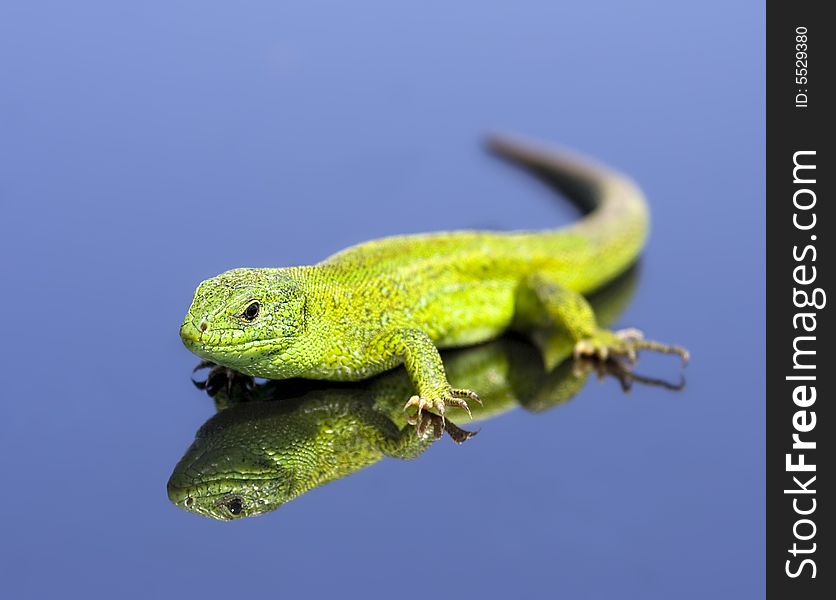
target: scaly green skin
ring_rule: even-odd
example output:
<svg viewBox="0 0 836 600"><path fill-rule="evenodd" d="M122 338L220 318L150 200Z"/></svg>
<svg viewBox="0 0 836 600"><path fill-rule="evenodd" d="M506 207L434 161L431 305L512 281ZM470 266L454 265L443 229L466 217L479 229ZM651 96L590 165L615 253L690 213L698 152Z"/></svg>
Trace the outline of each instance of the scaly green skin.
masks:
<svg viewBox="0 0 836 600"><path fill-rule="evenodd" d="M179 506L196 513L222 520L260 514L270 511L312 488L341 477L374 463L387 455L406 459L419 455L432 441L401 429L372 407L366 391L354 389L336 389L310 393L295 401L242 403L221 412L207 422L196 434L196 439L176 468L168 484L169 497ZM240 499L240 510L230 509L230 501Z"/></svg>
<svg viewBox="0 0 836 600"><path fill-rule="evenodd" d="M615 353L634 360L636 349L644 347L683 354L682 350L640 340L632 330L623 336L598 328L594 313L581 294L592 291L619 274L634 261L645 240L648 227L648 210L639 189L623 176L565 154L559 154L504 140L495 140L491 147L498 155L519 163L551 183L592 212L579 222L561 230L510 233L467 231L391 237L356 245L312 266L281 268L252 268L232 270L201 283L179 333L186 346L200 357L247 374L271 379L298 378L359 381L404 363L416 391L408 403L442 413L448 405L467 407L465 399L479 399L470 389L453 389L448 382L437 348L464 346L494 338L509 329L526 330L552 322L565 326L576 343L576 352L604 358Z"/></svg>
<svg viewBox="0 0 836 600"><path fill-rule="evenodd" d="M436 437L428 435L416 436L402 409L403 398L413 385L403 370L398 369L366 382L336 387L332 384L314 383L301 391L278 381L259 386L241 403L234 403L201 426L193 443L174 470L167 487L170 499L181 508L222 521L269 512L307 491L360 470L388 456L404 459L414 458L431 445ZM491 418L519 406L538 413L570 400L583 386L588 376L571 361L572 341L562 332L540 331L543 348L557 366L552 368L543 364L540 351L519 339L505 338L475 347L445 352L443 361L453 384L481 389L484 405L473 407L476 420ZM610 322L622 311L634 289L634 278L623 278L591 299L603 323ZM452 408L447 417L465 417L460 408Z"/></svg>

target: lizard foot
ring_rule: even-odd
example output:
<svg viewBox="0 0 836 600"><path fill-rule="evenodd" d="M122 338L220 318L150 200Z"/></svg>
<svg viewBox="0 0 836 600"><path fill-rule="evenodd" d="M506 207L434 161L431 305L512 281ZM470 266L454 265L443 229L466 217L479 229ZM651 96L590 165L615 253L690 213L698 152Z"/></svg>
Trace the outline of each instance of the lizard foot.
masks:
<svg viewBox="0 0 836 600"><path fill-rule="evenodd" d="M255 381L253 377L242 374L230 368L221 366L209 361L201 361L193 370L193 374L204 369L210 369L205 380L199 381L192 378L193 383L199 390L205 390L210 397L214 397L220 393L225 393L228 398L232 396L235 389L239 387L246 393L251 391L254 387Z"/></svg>
<svg viewBox="0 0 836 600"><path fill-rule="evenodd" d="M684 365L689 361L689 354L686 349L678 346L664 344L655 341L644 339L642 332L636 329L626 329L618 331L599 330L594 334L577 342L574 348L574 358L590 358L605 361L609 359L625 359L629 365L635 364L639 350L650 350L662 353L679 355Z"/></svg>
<svg viewBox="0 0 836 600"><path fill-rule="evenodd" d="M641 375L631 370L631 366L615 360L600 361L600 360L581 357L574 361L572 370L574 377L584 377L595 371L599 381L608 376L615 378L619 383L624 392L629 392L634 383L650 387L660 387L672 391L681 391L685 386L684 377L680 376L679 382L674 382L663 379Z"/></svg>
<svg viewBox="0 0 836 600"><path fill-rule="evenodd" d="M424 410L435 410L444 420L444 415L447 407L452 406L463 408L472 419L472 415L466 400L470 400L481 404L481 400L476 393L470 390L464 389L447 388L447 389L438 394L430 395L415 395L410 398L404 406L404 410L408 409L411 405L417 407L419 419Z"/></svg>
<svg viewBox="0 0 836 600"><path fill-rule="evenodd" d="M419 438L437 440L441 438L445 431L455 443L461 444L473 437L479 432L477 431L468 431L461 428L448 419L429 412L425 412L420 415L416 415L407 417L407 422L416 427L416 432Z"/></svg>

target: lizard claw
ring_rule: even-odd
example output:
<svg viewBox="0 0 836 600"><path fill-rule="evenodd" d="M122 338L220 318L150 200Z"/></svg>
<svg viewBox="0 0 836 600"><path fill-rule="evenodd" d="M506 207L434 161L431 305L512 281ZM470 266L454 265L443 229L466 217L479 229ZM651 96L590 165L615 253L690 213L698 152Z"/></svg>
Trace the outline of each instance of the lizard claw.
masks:
<svg viewBox="0 0 836 600"><path fill-rule="evenodd" d="M689 361L689 354L686 349L678 346L663 344L655 341L644 339L642 332L636 329L626 329L615 332L601 329L591 336L577 342L574 349L574 358L591 358L604 362L610 359L624 359L629 366L635 364L639 350L650 350L662 353L679 355L684 365Z"/></svg>
<svg viewBox="0 0 836 600"><path fill-rule="evenodd" d="M572 375L578 378L587 376L594 371L599 381L610 375L619 382L623 392L627 393L631 390L634 383L651 387L659 387L673 391L681 391L685 386L685 379L680 375L679 381L675 382L659 378L646 376L634 372L630 366L618 361L610 361L604 362L583 357L574 361L572 368Z"/></svg>
<svg viewBox="0 0 836 600"><path fill-rule="evenodd" d="M426 398L424 396L412 395L404 406L404 410L406 410L411 406L417 406L417 416L420 421L422 414L425 407L431 406L431 403L428 403ZM442 416L443 414L443 408L442 410Z"/></svg>
<svg viewBox="0 0 836 600"><path fill-rule="evenodd" d="M428 395L413 395L407 402L404 407L404 411L413 406L417 407L417 412L419 420L425 409L434 410L444 420L447 407L452 406L460 408L466 411L469 417L472 419L472 414L467 402L467 399L482 404L480 397L474 392L466 389L448 389L434 398Z"/></svg>
<svg viewBox="0 0 836 600"><path fill-rule="evenodd" d="M472 414L467 402L468 400L476 402L482 406L482 401L476 393L467 389L452 389L450 393L451 397L446 399L445 402L449 405L456 406L466 411L470 419L472 419Z"/></svg>
<svg viewBox="0 0 836 600"><path fill-rule="evenodd" d="M418 438L437 440L446 432L455 443L461 444L476 435L478 431L470 431L462 429L450 420L445 420L440 416L429 412L425 412L421 416L415 415L407 417L407 423L415 427Z"/></svg>
<svg viewBox="0 0 836 600"><path fill-rule="evenodd" d="M253 377L242 374L230 368L221 366L209 361L203 360L193 370L193 374L201 370L209 369L208 374L204 380L200 381L192 378L192 382L199 390L205 390L210 397L214 397L223 392L227 397L231 398L238 387L246 394L252 391L255 385L255 381Z"/></svg>

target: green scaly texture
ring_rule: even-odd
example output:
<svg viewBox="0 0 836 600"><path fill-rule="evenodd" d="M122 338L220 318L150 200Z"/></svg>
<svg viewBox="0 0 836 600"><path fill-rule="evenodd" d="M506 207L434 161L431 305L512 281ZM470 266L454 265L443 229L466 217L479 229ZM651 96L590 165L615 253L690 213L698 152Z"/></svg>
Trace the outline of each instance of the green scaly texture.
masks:
<svg viewBox="0 0 836 600"><path fill-rule="evenodd" d="M646 348L688 356L683 349L643 340L637 331L612 332L598 327L594 312L582 295L596 289L624 271L639 254L648 233L648 209L639 188L626 177L578 157L507 139L494 139L489 146L498 155L523 166L551 184L590 212L577 223L558 230L508 232L462 231L388 237L353 246L313 266L235 269L200 283L179 333L187 348L203 358L246 374L271 379L296 377L356 382L404 363L414 387L408 404L443 414L447 406L467 407L467 400L479 400L474 391L449 385L438 349L473 344L494 338L509 329L526 331L552 323L564 327L575 342L575 353L605 359L617 354L634 362L637 349Z"/></svg>
<svg viewBox="0 0 836 600"><path fill-rule="evenodd" d="M293 381L267 382L248 392L216 395L220 411L198 430L193 443L173 471L167 486L170 500L184 510L221 520L232 520L272 511L306 492L367 467L387 457L410 459L422 453L441 435L440 418L425 411L423 418L432 426L421 434L421 426L411 426L402 408L404 395L409 394L412 384L404 370L399 368L364 382L349 384ZM483 421L518 407L539 413L564 403L578 393L588 379L588 372L571 359L572 341L563 330L537 330L538 349L517 336L508 336L474 347L445 351L442 358L453 385L479 388L485 404L473 407L474 420ZM602 323L612 322L623 310L636 287L633 269L590 299ZM466 417L463 409L454 407L448 412L445 426L450 430L452 420Z"/></svg>

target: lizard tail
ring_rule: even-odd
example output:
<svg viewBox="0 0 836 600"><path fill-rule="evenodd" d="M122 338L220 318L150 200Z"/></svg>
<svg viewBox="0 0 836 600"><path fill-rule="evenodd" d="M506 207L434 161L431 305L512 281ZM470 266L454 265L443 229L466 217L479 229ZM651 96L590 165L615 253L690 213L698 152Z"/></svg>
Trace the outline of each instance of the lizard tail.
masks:
<svg viewBox="0 0 836 600"><path fill-rule="evenodd" d="M632 180L620 173L569 152L545 148L529 142L503 136L492 136L487 139L487 147L494 154L525 169L563 194L585 212L585 216L569 227L558 231L562 233L575 233L588 242L587 262L595 266L596 276L583 287L595 288L616 276L635 260L644 244L649 230L649 217L647 205L642 192Z"/></svg>

